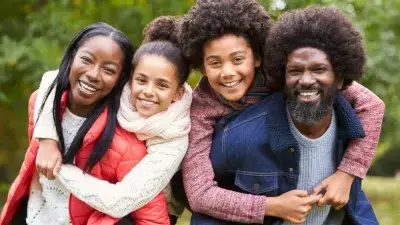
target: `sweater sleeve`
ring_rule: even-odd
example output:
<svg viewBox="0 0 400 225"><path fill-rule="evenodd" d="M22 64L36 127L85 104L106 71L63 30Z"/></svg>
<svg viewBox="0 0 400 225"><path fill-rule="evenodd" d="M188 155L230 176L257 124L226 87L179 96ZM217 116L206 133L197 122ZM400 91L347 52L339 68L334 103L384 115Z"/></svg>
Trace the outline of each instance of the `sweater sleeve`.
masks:
<svg viewBox="0 0 400 225"><path fill-rule="evenodd" d="M189 149L184 159L182 171L183 171L183 180L185 189L191 209L196 212L217 218L231 221L247 223L263 223L265 213L266 197L247 194L232 191L220 188L214 180L215 176L209 156L211 149L212 136L216 118L224 114L223 105L216 100L213 101L210 97L200 95L200 91L198 89L194 91L191 112L192 128L189 137Z"/></svg>
<svg viewBox="0 0 400 225"><path fill-rule="evenodd" d="M354 107L358 117L359 117L365 131L366 137L362 139L355 139L350 141L338 169L358 177L364 178L371 164L375 154L380 135L385 106L382 100L369 90L357 82L353 82L347 89L342 92L346 98Z"/></svg>
<svg viewBox="0 0 400 225"><path fill-rule="evenodd" d="M133 168L132 168L120 182L113 184L103 180L98 179L82 172L79 168L71 165L63 165L59 173L58 177L65 187L75 196L86 203L100 211L111 216L120 218L140 208L151 201L168 183L179 167L188 147L188 135L170 141L157 144L150 144L147 150L148 154ZM94 189L91 187L98 187Z"/></svg>
<svg viewBox="0 0 400 225"><path fill-rule="evenodd" d="M55 79L57 75L58 71L50 71L43 74L42 78L35 103L34 116L34 121L36 122L33 135L33 138L37 139L41 138L45 138L52 139L58 141L58 137L53 118L53 103L55 94L55 90L53 89L47 99L45 103L42 111L40 115L39 115L39 111L43 103L45 96L47 93L50 86ZM37 120L38 116L40 120Z"/></svg>

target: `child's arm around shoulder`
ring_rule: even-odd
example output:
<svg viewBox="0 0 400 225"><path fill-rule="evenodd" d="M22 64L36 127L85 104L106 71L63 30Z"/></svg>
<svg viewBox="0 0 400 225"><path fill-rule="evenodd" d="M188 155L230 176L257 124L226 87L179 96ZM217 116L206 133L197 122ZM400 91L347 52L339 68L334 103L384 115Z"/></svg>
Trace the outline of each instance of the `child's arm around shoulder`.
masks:
<svg viewBox="0 0 400 225"><path fill-rule="evenodd" d="M380 135L384 113L385 106L383 101L371 91L357 82L353 82L346 90L342 92L348 101L353 105L357 115L361 121L362 124L365 131L366 137L362 139L356 139L349 141L349 143L341 163L338 169L355 176L362 178L364 178L373 160Z"/></svg>

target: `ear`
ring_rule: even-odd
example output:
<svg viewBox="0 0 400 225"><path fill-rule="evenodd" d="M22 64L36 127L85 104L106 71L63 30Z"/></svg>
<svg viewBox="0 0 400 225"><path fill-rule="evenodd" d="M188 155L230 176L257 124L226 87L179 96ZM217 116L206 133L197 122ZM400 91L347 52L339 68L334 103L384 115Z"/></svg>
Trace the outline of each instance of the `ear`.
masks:
<svg viewBox="0 0 400 225"><path fill-rule="evenodd" d="M261 63L261 60L259 56L255 55L254 59L255 61L254 60L255 68L256 68L260 67Z"/></svg>
<svg viewBox="0 0 400 225"><path fill-rule="evenodd" d="M340 91L341 90L343 86L344 80L342 76L340 76L336 78L337 91L338 89Z"/></svg>
<svg viewBox="0 0 400 225"><path fill-rule="evenodd" d="M177 101L181 100L185 92L185 88L183 86L181 87L180 87L175 96L173 100L174 102Z"/></svg>

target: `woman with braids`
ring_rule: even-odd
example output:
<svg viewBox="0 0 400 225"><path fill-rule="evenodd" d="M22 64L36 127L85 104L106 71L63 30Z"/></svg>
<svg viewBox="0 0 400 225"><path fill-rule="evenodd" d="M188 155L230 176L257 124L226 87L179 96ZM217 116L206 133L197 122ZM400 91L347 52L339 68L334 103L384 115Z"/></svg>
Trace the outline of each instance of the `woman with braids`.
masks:
<svg viewBox="0 0 400 225"><path fill-rule="evenodd" d="M51 121L55 132L59 139L62 161L67 164L73 164L87 174L102 180L114 183L122 180L127 173L147 154L145 144L137 138L135 134L124 129L117 123L121 94L124 96L125 87L132 69L132 61L133 49L128 39L123 33L104 23L97 23L82 29L72 40L65 53L58 71L46 73L45 79L51 78L50 85L44 87L46 91L39 93L40 103L39 117L42 110L47 121ZM75 180L49 180L38 174L35 165L35 160L39 147L38 141L33 138L34 120L33 115L36 93L29 99L29 130L30 144L19 174L9 190L7 201L2 210L0 225L10 224L74 224L78 225L91 224L113 224L119 220L101 213L84 202L78 199L76 195L71 195L64 184ZM166 202L162 193L130 214L136 224L169 224ZM27 207L27 216L22 216L15 213L19 207ZM96 190L100 188L84 181L86 190ZM22 205L23 199L28 198L27 206ZM51 129L51 126L43 129ZM40 119L35 122L40 123Z"/></svg>
<svg viewBox="0 0 400 225"><path fill-rule="evenodd" d="M192 129L189 135L189 148L182 166L184 186L191 209L197 214L203 214L228 221L247 223L263 223L266 216L270 214L268 207L268 197L262 191L258 194L240 193L238 188L228 190L218 185L224 183L216 177L213 168L213 162L210 157L214 129L222 125L226 115L233 116L248 106L253 104L272 92L280 90L280 82L275 82L262 69L271 63L263 58L263 50L266 38L272 25L272 21L262 6L254 0L223 0L219 1L205 0L199 0L190 10L183 20L180 38L185 53L194 68L200 70L204 75L193 93L193 101L191 109ZM326 192L323 198L319 200L318 205L332 204L337 210L345 205L349 198L350 187L355 177L364 178L373 158L379 137L384 110L384 103L370 91L355 81L342 92L349 102L354 106L358 116L362 121L366 134L364 139L355 139L349 142L342 160L335 173L323 180L315 187L314 191L324 189ZM287 42L296 43L303 37L297 37ZM288 27L283 32L290 32L290 25ZM284 219L289 219L283 215L279 216ZM276 62L272 63L284 63L284 61ZM317 25L323 27L322 23Z"/></svg>
<svg viewBox="0 0 400 225"><path fill-rule="evenodd" d="M189 75L189 66L179 47L175 30L179 18L162 16L156 19L146 26L144 32L145 40L136 52L133 58L133 70L129 81L123 88L117 120L122 129L135 134L139 140L146 142L148 154L118 182L112 182L105 180L101 180L89 174L84 174L80 168L73 165L62 165L60 170L56 177L74 196L101 212L116 218L121 218L149 203L161 193L164 193L168 206L171 224L175 224L178 217L183 213L183 206L174 198L169 182L179 168L188 147L188 134L190 130L190 106L192 98L192 91L189 85L185 83ZM58 134L49 131L45 121L41 118L35 128L34 137L50 139L51 146L43 146L45 160L54 164L53 158L57 160L60 155L54 144ZM38 167L47 171L43 173L52 175L54 168L49 166L44 168L39 161ZM44 77L39 91L47 89L46 81L50 77ZM124 222L130 222L125 217ZM137 220L133 217L134 221L138 224ZM161 213L154 210L155 214Z"/></svg>

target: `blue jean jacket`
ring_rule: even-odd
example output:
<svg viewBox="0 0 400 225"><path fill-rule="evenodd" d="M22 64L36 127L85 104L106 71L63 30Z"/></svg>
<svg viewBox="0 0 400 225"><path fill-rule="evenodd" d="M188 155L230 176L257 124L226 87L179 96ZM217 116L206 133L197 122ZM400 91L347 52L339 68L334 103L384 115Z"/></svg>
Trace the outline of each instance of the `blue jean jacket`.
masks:
<svg viewBox="0 0 400 225"><path fill-rule="evenodd" d="M265 195L269 197L278 196L289 191L296 189L298 181L299 159L298 145L291 133L285 109L285 96L281 93L276 93L238 113L231 114L221 119L216 125L210 156L218 184L222 188L239 192L257 195ZM337 118L336 162L338 166L342 158L349 139L363 138L365 134L361 123L351 107L341 94L338 93L334 107ZM374 213L370 203L361 188L361 179L355 178L351 188L350 199L345 208L347 221L343 224L370 225L379 224ZM193 212L191 224L195 225L240 224L233 222L220 220ZM283 220L275 217L265 217L264 224L269 225L277 225L282 224Z"/></svg>

